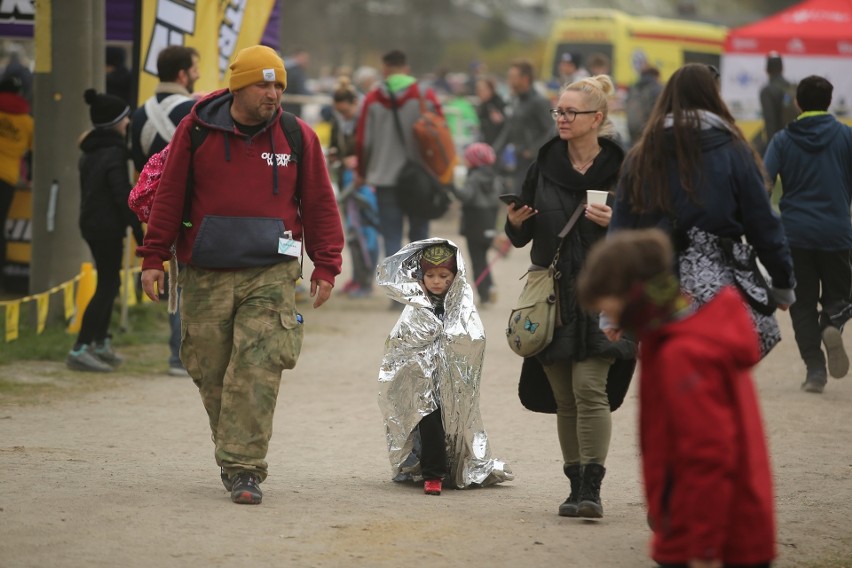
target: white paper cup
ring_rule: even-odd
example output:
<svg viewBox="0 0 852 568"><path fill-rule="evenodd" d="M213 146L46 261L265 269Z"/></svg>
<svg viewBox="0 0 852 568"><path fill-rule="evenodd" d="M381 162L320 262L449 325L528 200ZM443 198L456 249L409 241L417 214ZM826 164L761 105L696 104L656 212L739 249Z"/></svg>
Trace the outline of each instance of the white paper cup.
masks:
<svg viewBox="0 0 852 568"><path fill-rule="evenodd" d="M606 205L608 193L609 192L597 190L587 190L587 203L590 204Z"/></svg>

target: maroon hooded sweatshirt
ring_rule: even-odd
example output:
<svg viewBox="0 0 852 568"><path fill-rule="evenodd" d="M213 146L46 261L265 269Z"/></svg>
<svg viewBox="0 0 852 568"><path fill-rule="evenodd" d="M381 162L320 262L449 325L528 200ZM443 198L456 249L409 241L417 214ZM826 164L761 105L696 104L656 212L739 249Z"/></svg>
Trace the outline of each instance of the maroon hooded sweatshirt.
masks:
<svg viewBox="0 0 852 568"><path fill-rule="evenodd" d="M193 245L205 215L244 217L279 217L296 240L300 240L314 265L311 280L320 279L332 283L341 270L344 239L337 205L319 140L311 128L299 119L304 143L298 164L280 158L293 154L280 123L278 114L259 132L250 138L237 129L230 114L231 93L226 89L212 93L197 103L190 114L179 125L172 140L170 152L153 205L143 246L138 247L137 254L143 257L143 269L162 269L162 264L171 257L170 247L176 240L177 261L191 265ZM194 188L190 212L191 228L182 228L182 224L191 150L190 129L200 123L208 132L203 142L193 153Z"/></svg>

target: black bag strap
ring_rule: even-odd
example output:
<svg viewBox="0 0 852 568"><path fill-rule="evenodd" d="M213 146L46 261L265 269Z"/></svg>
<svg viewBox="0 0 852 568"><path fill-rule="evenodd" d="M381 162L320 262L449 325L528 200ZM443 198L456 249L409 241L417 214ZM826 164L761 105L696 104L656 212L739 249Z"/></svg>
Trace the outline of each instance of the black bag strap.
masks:
<svg viewBox="0 0 852 568"><path fill-rule="evenodd" d="M194 189L194 175L193 160L194 154L198 147L203 143L206 138L208 133L208 129L200 126L197 122L190 129L190 157L186 185L182 225L187 228L191 228L192 224L190 220L191 206Z"/></svg>
<svg viewBox="0 0 852 568"><path fill-rule="evenodd" d="M574 227L585 209L585 200L582 200L576 208L564 227L558 234L560 241L553 259L550 266L555 269L559 258L562 247L566 239Z"/></svg>
<svg viewBox="0 0 852 568"><path fill-rule="evenodd" d="M193 159L195 151L199 148L208 135L209 130L196 123L190 129L190 160L187 178L182 224L187 228L193 227L190 218L191 206L194 189L194 176ZM283 110L279 117L279 123L283 131L291 150L291 162L299 163L303 150L303 139L301 127L293 114ZM297 180L295 196L297 204L301 204L301 189L298 179L298 167L297 169Z"/></svg>
<svg viewBox="0 0 852 568"><path fill-rule="evenodd" d="M403 148L406 148L406 142L400 118L399 118L397 102L396 98L389 84L385 82L391 103L391 109L393 113L396 130Z"/></svg>
<svg viewBox="0 0 852 568"><path fill-rule="evenodd" d="M279 120L281 126L291 150L291 161L299 162L303 149L303 140L301 127L295 115L286 111L282 111Z"/></svg>

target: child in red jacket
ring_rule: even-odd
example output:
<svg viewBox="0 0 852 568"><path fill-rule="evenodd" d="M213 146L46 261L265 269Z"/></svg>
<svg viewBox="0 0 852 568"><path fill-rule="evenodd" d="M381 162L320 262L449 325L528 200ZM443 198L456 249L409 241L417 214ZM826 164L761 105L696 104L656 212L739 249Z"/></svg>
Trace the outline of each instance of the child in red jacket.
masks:
<svg viewBox="0 0 852 568"><path fill-rule="evenodd" d="M603 312L618 328L636 333L640 343L640 438L648 518L653 530L651 557L662 566L676 568L768 567L776 555L773 492L767 447L751 371L760 358L756 332L744 303L736 289L724 289L712 300L697 310L680 290L673 269L673 248L667 236L657 229L619 232L594 247L578 280L578 298L587 309Z"/></svg>

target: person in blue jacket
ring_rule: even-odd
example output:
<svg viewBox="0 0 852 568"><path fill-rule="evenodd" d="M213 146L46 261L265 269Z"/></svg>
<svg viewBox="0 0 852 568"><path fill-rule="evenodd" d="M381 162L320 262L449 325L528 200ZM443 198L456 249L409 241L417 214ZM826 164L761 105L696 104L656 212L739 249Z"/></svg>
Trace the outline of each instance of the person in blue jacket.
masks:
<svg viewBox="0 0 852 568"><path fill-rule="evenodd" d="M609 231L656 227L673 234L679 234L695 227L717 236L740 240L744 235L771 276L773 300L784 310L795 301L795 279L790 251L780 219L772 208L760 157L750 147L720 95L715 68L702 64L686 64L673 74L661 94L642 135L626 157L617 189Z"/></svg>
<svg viewBox="0 0 852 568"><path fill-rule="evenodd" d="M791 308L791 317L798 347L807 369L805 382L800 387L807 392L822 393L827 382L826 359L830 376L841 378L849 372L849 359L843 345L841 330L852 313L852 219L849 214L852 203L852 128L841 123L827 112L832 99L833 85L822 76L808 76L797 85L796 102L802 112L796 119L772 138L765 154L765 164L771 182L780 175L783 187L780 202L781 218L790 244L797 283L797 302ZM820 341L825 344L825 355L821 348Z"/></svg>

